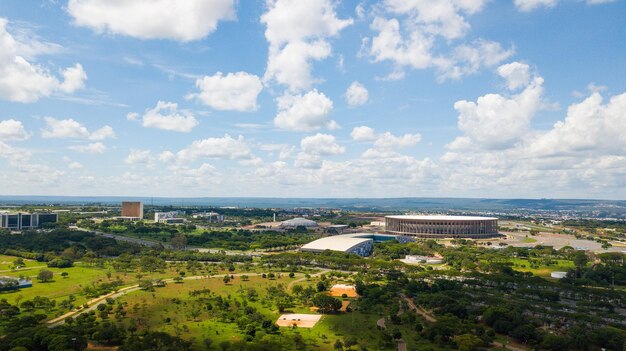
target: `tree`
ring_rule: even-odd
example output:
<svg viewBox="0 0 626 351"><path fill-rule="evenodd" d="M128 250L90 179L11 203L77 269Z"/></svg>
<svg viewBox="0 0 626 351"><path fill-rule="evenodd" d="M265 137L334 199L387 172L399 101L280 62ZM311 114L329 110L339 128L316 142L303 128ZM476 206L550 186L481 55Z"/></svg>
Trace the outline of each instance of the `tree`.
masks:
<svg viewBox="0 0 626 351"><path fill-rule="evenodd" d="M183 282L183 278L181 276L177 276L172 279L177 283L181 283Z"/></svg>
<svg viewBox="0 0 626 351"><path fill-rule="evenodd" d="M583 251L576 251L573 255L572 260L574 264L578 269L582 268L587 264L589 260L585 252Z"/></svg>
<svg viewBox="0 0 626 351"><path fill-rule="evenodd" d="M343 350L343 344L338 338L334 344L334 349L339 351Z"/></svg>
<svg viewBox="0 0 626 351"><path fill-rule="evenodd" d="M139 285L140 289L148 291L154 291L153 282L150 280L143 280L139 282Z"/></svg>
<svg viewBox="0 0 626 351"><path fill-rule="evenodd" d="M48 282L52 280L53 278L53 272L49 270L43 269L41 270L40 270L37 276L37 279L42 282Z"/></svg>
<svg viewBox="0 0 626 351"><path fill-rule="evenodd" d="M352 348L350 347L357 345L357 341L355 337L353 336L348 336L344 341L344 346L349 350Z"/></svg>
<svg viewBox="0 0 626 351"><path fill-rule="evenodd" d="M319 293L314 297L312 301L314 305L318 308L320 313L332 313L337 311L341 308L342 304L340 300L322 293Z"/></svg>
<svg viewBox="0 0 626 351"><path fill-rule="evenodd" d="M15 259L13 263L13 264L16 268L19 267L24 267L26 265L23 259L24 258L18 257L20 258Z"/></svg>
<svg viewBox="0 0 626 351"><path fill-rule="evenodd" d="M241 278L243 281L248 281L249 277L246 275L242 275Z"/></svg>
<svg viewBox="0 0 626 351"><path fill-rule="evenodd" d="M462 334L454 337L453 339L457 346L460 351L473 351L478 350L478 348L484 344L483 340L476 336L472 334Z"/></svg>
<svg viewBox="0 0 626 351"><path fill-rule="evenodd" d="M320 292L326 291L328 287L326 282L322 280L323 281L319 281L316 286L317 287L317 291Z"/></svg>
<svg viewBox="0 0 626 351"><path fill-rule="evenodd" d="M187 245L187 238L184 234L180 233L177 233L171 240L171 244L173 248L178 249L184 249Z"/></svg>
<svg viewBox="0 0 626 351"><path fill-rule="evenodd" d="M229 275L225 275L223 279L224 284L228 284L231 280L230 276Z"/></svg>
<svg viewBox="0 0 626 351"><path fill-rule="evenodd" d="M66 272L62 272L61 275L63 278L67 278L69 275L70 274Z"/></svg>

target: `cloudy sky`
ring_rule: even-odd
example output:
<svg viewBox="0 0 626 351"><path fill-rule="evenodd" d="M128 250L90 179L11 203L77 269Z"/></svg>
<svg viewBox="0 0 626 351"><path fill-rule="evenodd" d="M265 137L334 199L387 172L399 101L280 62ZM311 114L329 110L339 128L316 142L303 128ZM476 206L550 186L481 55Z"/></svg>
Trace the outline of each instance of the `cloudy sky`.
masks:
<svg viewBox="0 0 626 351"><path fill-rule="evenodd" d="M626 1L619 0L413 0L355 1L311 0L68 0L27 1L7 0L0 3L0 195L259 196L294 197L393 197L400 196L608 198L626 199Z"/></svg>

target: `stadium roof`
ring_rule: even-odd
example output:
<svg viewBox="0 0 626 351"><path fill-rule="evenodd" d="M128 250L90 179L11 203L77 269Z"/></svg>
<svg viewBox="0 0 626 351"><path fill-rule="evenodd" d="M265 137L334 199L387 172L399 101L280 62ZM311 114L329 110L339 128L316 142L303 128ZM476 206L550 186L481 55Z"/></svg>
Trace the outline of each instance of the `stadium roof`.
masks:
<svg viewBox="0 0 626 351"><path fill-rule="evenodd" d="M426 220L444 220L459 221L464 220L468 221L485 220L496 220L499 218L491 217L469 216L458 216L436 215L392 215L390 216L386 216L386 218L401 219Z"/></svg>
<svg viewBox="0 0 626 351"><path fill-rule="evenodd" d="M349 236L345 237L342 235L337 235L335 236L325 237L311 242L302 246L300 250L307 251L323 251L327 250L336 251L347 252L352 248L362 243L369 241L373 241L373 238L357 238Z"/></svg>
<svg viewBox="0 0 626 351"><path fill-rule="evenodd" d="M304 245L300 249L304 251L323 251L328 250L345 252L358 245L364 242L396 238L397 236L388 234L368 233L350 233L352 234L336 235L321 238Z"/></svg>
<svg viewBox="0 0 626 351"><path fill-rule="evenodd" d="M280 226L283 227L294 227L294 228L302 226L303 227L316 227L318 226L317 222L303 218L295 218L287 220L281 222Z"/></svg>

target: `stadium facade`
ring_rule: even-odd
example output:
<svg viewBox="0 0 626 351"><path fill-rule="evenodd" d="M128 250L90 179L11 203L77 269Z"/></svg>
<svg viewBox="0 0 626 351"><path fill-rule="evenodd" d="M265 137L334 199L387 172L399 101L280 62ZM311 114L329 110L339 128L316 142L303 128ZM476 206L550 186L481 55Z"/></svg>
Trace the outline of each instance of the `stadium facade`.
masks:
<svg viewBox="0 0 626 351"><path fill-rule="evenodd" d="M467 238L478 239L496 237L500 235L498 232L498 219L493 217L457 216L433 215L393 215L385 217L385 231L386 233L416 238Z"/></svg>

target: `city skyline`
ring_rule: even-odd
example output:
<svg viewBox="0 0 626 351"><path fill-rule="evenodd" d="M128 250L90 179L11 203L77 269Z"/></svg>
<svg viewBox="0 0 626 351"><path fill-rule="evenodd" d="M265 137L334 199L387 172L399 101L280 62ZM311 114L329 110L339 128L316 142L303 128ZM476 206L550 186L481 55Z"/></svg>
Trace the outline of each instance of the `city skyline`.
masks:
<svg viewBox="0 0 626 351"><path fill-rule="evenodd" d="M372 197L589 198L624 199L626 195L626 66L624 1L588 0L573 1L541 0L482 1L453 0L425 1L232 1L131 1L72 0L66 1L6 2L0 8L0 178L4 195L169 196Z"/></svg>

